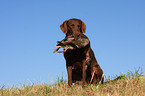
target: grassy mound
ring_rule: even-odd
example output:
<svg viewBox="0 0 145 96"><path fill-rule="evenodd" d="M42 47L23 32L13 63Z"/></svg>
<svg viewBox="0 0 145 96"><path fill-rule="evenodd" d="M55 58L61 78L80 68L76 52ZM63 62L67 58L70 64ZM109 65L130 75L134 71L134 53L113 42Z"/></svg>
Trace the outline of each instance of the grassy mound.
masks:
<svg viewBox="0 0 145 96"><path fill-rule="evenodd" d="M78 85L74 85L71 87L69 87L65 81L63 79L59 80L58 81L56 84L52 85L43 84L39 85L34 84L30 86L31 85L24 85L23 87L17 88L12 88L8 89L3 86L0 89L0 96L69 96L67 95L76 96L145 96L145 78L142 73L143 72L139 73L137 70L135 73L129 72L128 73L121 76L118 79L110 81L110 78L108 78L106 79L104 84L94 85L86 85L82 87L83 86Z"/></svg>

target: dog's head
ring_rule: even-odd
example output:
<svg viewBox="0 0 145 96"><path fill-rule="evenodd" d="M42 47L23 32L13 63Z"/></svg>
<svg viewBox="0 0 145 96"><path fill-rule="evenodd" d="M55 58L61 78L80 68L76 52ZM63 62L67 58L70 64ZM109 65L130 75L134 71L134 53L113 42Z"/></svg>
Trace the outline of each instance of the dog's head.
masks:
<svg viewBox="0 0 145 96"><path fill-rule="evenodd" d="M85 26L84 22L79 19L71 19L64 21L63 24L60 25L60 27L64 34L66 34L66 36L72 35L76 37L78 37L82 34L85 33L86 29L86 24Z"/></svg>

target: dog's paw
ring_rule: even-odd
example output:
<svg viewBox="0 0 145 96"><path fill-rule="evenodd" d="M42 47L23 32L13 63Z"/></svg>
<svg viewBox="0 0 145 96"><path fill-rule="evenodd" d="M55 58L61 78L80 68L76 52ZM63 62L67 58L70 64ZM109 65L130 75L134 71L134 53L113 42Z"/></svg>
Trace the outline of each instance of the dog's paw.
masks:
<svg viewBox="0 0 145 96"><path fill-rule="evenodd" d="M82 86L86 84L86 82L80 81L76 81L75 84L82 85Z"/></svg>

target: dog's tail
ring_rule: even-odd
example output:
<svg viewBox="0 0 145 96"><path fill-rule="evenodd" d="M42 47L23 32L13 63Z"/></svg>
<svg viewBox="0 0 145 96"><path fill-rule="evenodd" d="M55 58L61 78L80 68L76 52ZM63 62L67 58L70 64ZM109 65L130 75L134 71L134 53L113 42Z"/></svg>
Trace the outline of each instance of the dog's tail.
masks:
<svg viewBox="0 0 145 96"><path fill-rule="evenodd" d="M121 75L116 78L115 79L104 82L104 74L102 74L101 79L98 84L102 84L100 83L105 84L110 82L114 82L120 79L125 78L123 77L125 76ZM94 77L95 71L94 71L91 78L90 83L91 84Z"/></svg>
<svg viewBox="0 0 145 96"><path fill-rule="evenodd" d="M121 75L116 78L115 79L104 82L103 81L104 85L106 83L114 82L123 78L125 77L122 75Z"/></svg>

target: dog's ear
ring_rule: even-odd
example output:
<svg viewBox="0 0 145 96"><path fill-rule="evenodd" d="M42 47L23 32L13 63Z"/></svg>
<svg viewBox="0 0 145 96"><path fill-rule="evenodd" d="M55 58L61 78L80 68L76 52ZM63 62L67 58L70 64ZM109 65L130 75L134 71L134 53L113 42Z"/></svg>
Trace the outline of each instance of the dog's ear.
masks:
<svg viewBox="0 0 145 96"><path fill-rule="evenodd" d="M67 25L68 20L67 20L63 22L64 23L60 25L60 29L62 30L64 34L66 34L68 30Z"/></svg>
<svg viewBox="0 0 145 96"><path fill-rule="evenodd" d="M81 22L81 29L83 33L86 33L86 26L84 22L80 20Z"/></svg>

